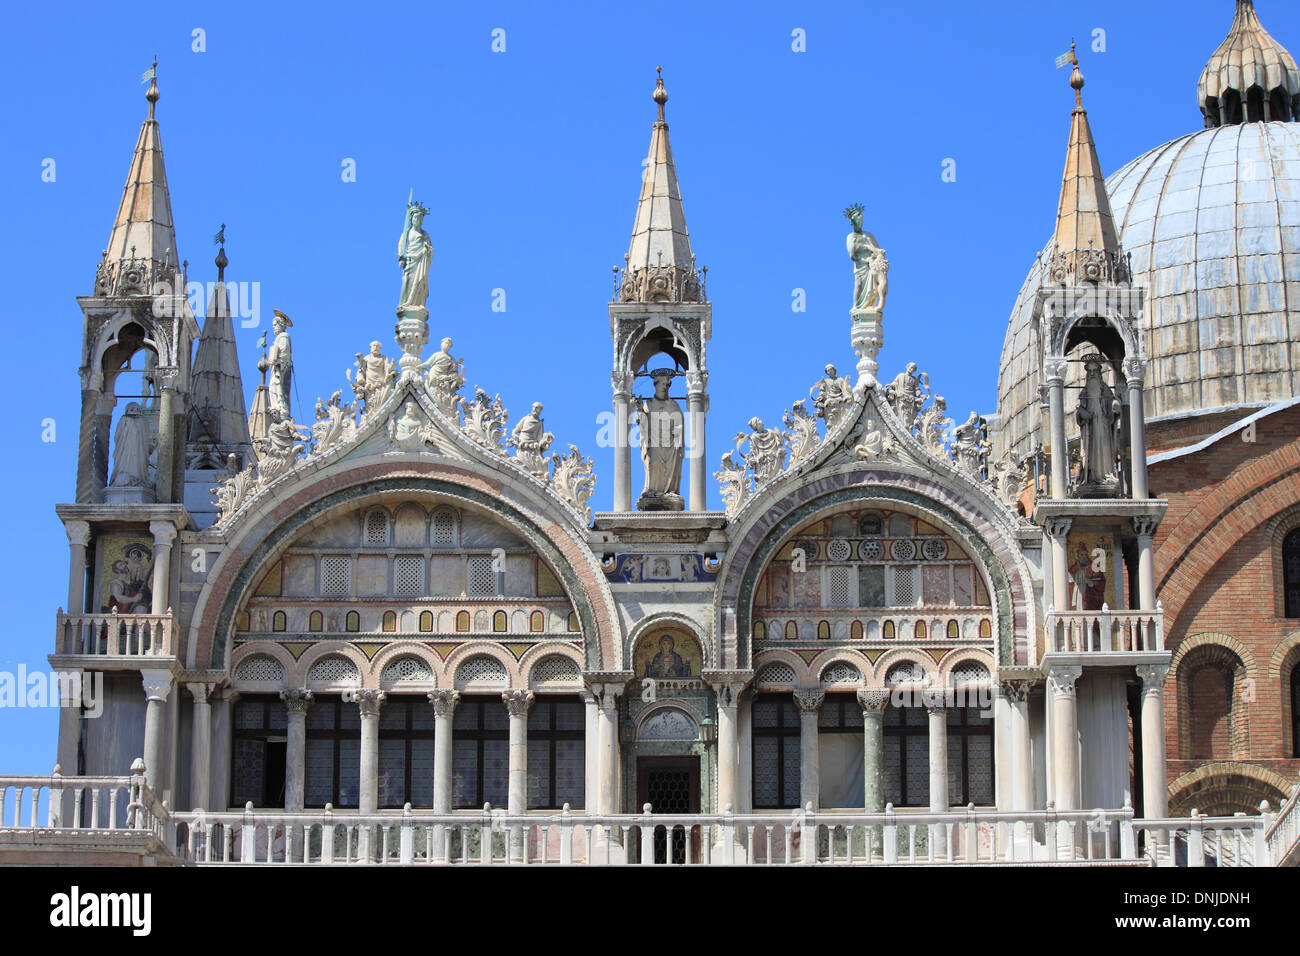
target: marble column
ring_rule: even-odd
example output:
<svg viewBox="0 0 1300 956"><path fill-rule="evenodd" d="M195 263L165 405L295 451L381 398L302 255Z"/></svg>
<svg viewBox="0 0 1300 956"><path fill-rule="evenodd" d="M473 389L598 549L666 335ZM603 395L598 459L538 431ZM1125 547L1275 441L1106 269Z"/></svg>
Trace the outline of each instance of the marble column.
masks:
<svg viewBox="0 0 1300 956"><path fill-rule="evenodd" d="M173 681L170 671L147 669L141 671L143 689L146 697L146 704L143 757L146 767L146 779L151 789L160 796L161 765L166 727L165 706Z"/></svg>
<svg viewBox="0 0 1300 956"><path fill-rule="evenodd" d="M1065 358L1048 358L1044 366L1048 388L1049 398L1051 457L1051 499L1063 499L1067 498L1068 482L1068 448L1066 440L1064 398L1064 379L1067 367Z"/></svg>
<svg viewBox="0 0 1300 956"><path fill-rule="evenodd" d="M528 728L528 715L534 700L534 693L528 690L518 689L502 693L502 699L508 713L509 723L508 777L508 797L507 812L514 817L522 815L527 812L528 796L527 786ZM512 861L522 862L524 853L524 832L522 827L511 827L509 837L509 854Z"/></svg>
<svg viewBox="0 0 1300 956"><path fill-rule="evenodd" d="M707 372L687 372L687 413L689 421L689 443L686 449L686 457L689 461L689 495L687 508L691 511L707 511L706 484L707 479L706 446L706 413L709 405L707 391Z"/></svg>
<svg viewBox="0 0 1300 956"><path fill-rule="evenodd" d="M64 522L70 548L70 562L66 613L70 615L79 615L85 613L85 604L87 549L90 539L90 525L87 521L69 520Z"/></svg>
<svg viewBox="0 0 1300 956"><path fill-rule="evenodd" d="M1124 366L1129 398L1130 422L1130 440L1132 487L1131 496L1134 500L1149 498L1146 451L1143 397L1143 381L1145 373L1146 361L1136 357L1125 358Z"/></svg>
<svg viewBox="0 0 1300 956"><path fill-rule="evenodd" d="M193 699L190 763L190 807L195 810L214 809L211 799L212 716L211 697L216 685L205 682L192 682L185 685Z"/></svg>
<svg viewBox="0 0 1300 956"><path fill-rule="evenodd" d="M360 711L361 724L360 747L359 813L364 814L376 813L378 807L379 751L378 738L380 710L387 695L383 691L367 689L355 692Z"/></svg>
<svg viewBox="0 0 1300 956"><path fill-rule="evenodd" d="M155 480L156 500L160 503L171 503L174 499L176 436L175 407L176 369L160 369L156 372L156 379L161 385L157 425L158 429Z"/></svg>
<svg viewBox="0 0 1300 956"><path fill-rule="evenodd" d="M929 771L930 811L937 813L949 811L947 727L947 711L942 690L924 692L924 702L928 717Z"/></svg>
<svg viewBox="0 0 1300 956"><path fill-rule="evenodd" d="M583 808L588 812L594 812L596 797L599 787L599 733L600 711L598 698L588 690L582 690L581 695L584 705L585 718L584 725L584 793Z"/></svg>
<svg viewBox="0 0 1300 956"><path fill-rule="evenodd" d="M435 814L445 815L452 813L454 796L454 736L453 725L454 713L461 697L458 691L445 689L430 692L427 696L434 709L434 754L433 809ZM433 842L432 853L435 860L444 859L446 832L442 826L434 826L433 831Z"/></svg>
<svg viewBox="0 0 1300 956"><path fill-rule="evenodd" d="M794 692L794 700L800 714L800 807L806 809L810 803L815 811L819 808L820 784L818 723L820 709L826 693L821 688L797 688Z"/></svg>
<svg viewBox="0 0 1300 956"><path fill-rule="evenodd" d="M1009 716L1009 737L1011 741L1013 785L1011 792L1013 803L1011 809L1018 811L1028 811L1033 809L1033 785L1032 740L1029 711L1029 698L1033 683L1028 680L1003 680L1000 686L1001 695L1007 700Z"/></svg>
<svg viewBox="0 0 1300 956"><path fill-rule="evenodd" d="M1053 666L1049 669L1048 680L1052 710L1052 760L1053 796L1057 810L1073 810L1078 808L1079 774L1079 743L1077 729L1077 707L1076 684L1083 669L1077 666Z"/></svg>
<svg viewBox="0 0 1300 956"><path fill-rule="evenodd" d="M882 687L871 687L858 690L856 697L863 714L864 731L864 813L883 812L885 804L883 782L883 716L889 700L889 690Z"/></svg>
<svg viewBox="0 0 1300 956"><path fill-rule="evenodd" d="M614 418L614 479L613 510L617 512L632 510L631 485L631 461L629 437L633 380L633 373L616 371L611 376L613 390Z"/></svg>
<svg viewBox="0 0 1300 956"><path fill-rule="evenodd" d="M306 715L313 699L313 692L303 689L289 689L280 693L280 698L285 704L287 719L285 810L292 812L304 810L305 804Z"/></svg>
<svg viewBox="0 0 1300 956"><path fill-rule="evenodd" d="M149 526L154 545L154 565L152 581L152 615L165 615L171 606L170 595L170 563L172 544L177 534L175 526L171 521L151 521Z"/></svg>
<svg viewBox="0 0 1300 956"><path fill-rule="evenodd" d="M599 701L599 730L598 739L599 761L599 787L595 809L598 814L612 814L618 812L617 801L619 765L618 722L618 699L622 689L619 685L603 684L592 688Z"/></svg>
<svg viewBox="0 0 1300 956"><path fill-rule="evenodd" d="M79 762L82 706L88 694L101 694L103 689L102 678L99 688L94 687L95 673L74 668L60 668L59 673L69 678L68 682L60 680L60 702L57 753L57 761L64 775L72 775L81 773ZM103 701L91 697L92 704L103 705ZM90 688L86 688L86 682L90 682Z"/></svg>
<svg viewBox="0 0 1300 956"><path fill-rule="evenodd" d="M1163 701L1164 685L1169 665L1140 665L1135 669L1142 682L1140 717L1141 724L1143 817L1150 819L1167 817L1168 790L1165 743L1165 725Z"/></svg>
<svg viewBox="0 0 1300 956"><path fill-rule="evenodd" d="M1062 612L1070 610L1068 587L1068 535L1072 522L1069 517L1054 517L1046 520L1044 527L1051 545L1052 579L1051 603L1055 611ZM1048 635L1049 641L1048 650L1057 650L1054 643L1055 635Z"/></svg>
<svg viewBox="0 0 1300 956"><path fill-rule="evenodd" d="M1158 520L1150 516L1138 516L1131 519L1138 543L1138 575L1139 609L1146 611L1155 611L1157 600L1154 567L1154 551L1153 542Z"/></svg>

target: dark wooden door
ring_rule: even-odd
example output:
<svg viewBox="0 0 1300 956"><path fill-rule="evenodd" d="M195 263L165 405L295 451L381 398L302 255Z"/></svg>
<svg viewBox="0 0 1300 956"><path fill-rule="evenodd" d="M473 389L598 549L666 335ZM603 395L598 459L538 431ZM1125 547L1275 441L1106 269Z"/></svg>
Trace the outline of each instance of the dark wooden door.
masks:
<svg viewBox="0 0 1300 956"><path fill-rule="evenodd" d="M638 757L637 798L637 811L649 803L654 813L676 814L700 812L699 757ZM686 829L675 827L670 834L667 827L655 827L654 842L656 863L687 863L688 843ZM690 852L693 860L698 860L700 834L698 827L691 827Z"/></svg>

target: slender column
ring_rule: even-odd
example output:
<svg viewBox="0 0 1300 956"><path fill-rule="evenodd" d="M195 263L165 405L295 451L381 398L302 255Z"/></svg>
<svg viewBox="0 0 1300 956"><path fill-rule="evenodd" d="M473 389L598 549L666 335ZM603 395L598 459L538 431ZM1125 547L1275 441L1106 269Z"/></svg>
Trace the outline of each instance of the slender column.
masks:
<svg viewBox="0 0 1300 956"><path fill-rule="evenodd" d="M689 421L689 444L687 449L690 465L688 510L693 511L702 511L707 509L706 486L706 413L709 405L707 391L707 372L687 372L688 387L687 406Z"/></svg>
<svg viewBox="0 0 1300 956"><path fill-rule="evenodd" d="M1051 448L1051 496L1054 500L1067 498L1068 478L1068 449L1065 436L1064 379L1067 366L1063 358L1047 360L1045 369L1049 395L1050 434Z"/></svg>
<svg viewBox="0 0 1300 956"><path fill-rule="evenodd" d="M305 805L306 714L313 700L313 693L304 689L289 689L279 694L286 705L287 720L285 810L292 812L301 811Z"/></svg>
<svg viewBox="0 0 1300 956"><path fill-rule="evenodd" d="M1012 789L1013 810L1028 811L1033 809L1033 787L1032 742L1029 715L1029 697L1033 683L1027 680L1004 680L1000 686L1002 696L1007 699L1009 706L1009 733L1012 750L1014 782Z"/></svg>
<svg viewBox="0 0 1300 956"><path fill-rule="evenodd" d="M599 786L596 810L597 814L610 814L618 812L616 805L619 767L618 736L617 732L618 716L618 698L622 688L612 684L593 685L593 691L599 699Z"/></svg>
<svg viewBox="0 0 1300 956"><path fill-rule="evenodd" d="M1143 398L1143 384L1146 362L1139 358L1131 357L1126 359L1124 364L1129 396L1130 416L1130 449L1133 499L1144 499L1149 497L1145 441L1145 432Z"/></svg>
<svg viewBox="0 0 1300 956"><path fill-rule="evenodd" d="M169 591L170 579L170 560L172 545L177 533L174 524L169 521L150 521L150 527L155 549L152 583L152 615L164 615L171 606Z"/></svg>
<svg viewBox="0 0 1300 956"><path fill-rule="evenodd" d="M435 690L427 695L434 709L434 753L433 810L435 814L451 814L454 796L453 731L454 713L460 698L459 692L452 690ZM433 860L438 861L444 859L447 834L445 828L441 825L432 827L433 844L431 852Z"/></svg>
<svg viewBox="0 0 1300 956"><path fill-rule="evenodd" d="M527 789L527 729L528 714L534 700L533 692L521 689L504 692L501 697L507 709L509 720L508 809L509 815L521 815L526 812L528 796ZM523 861L524 833L521 827L512 827L509 836L510 858L514 861Z"/></svg>
<svg viewBox="0 0 1300 956"><path fill-rule="evenodd" d="M925 691L924 700L928 716L930 806L931 812L946 812L949 808L947 732L947 713L943 691Z"/></svg>
<svg viewBox="0 0 1300 956"><path fill-rule="evenodd" d="M171 503L174 499L175 443L175 424L174 415L176 376L176 369L165 370L159 369L157 377L161 384L161 391L158 418L158 438L156 472L155 476L156 500L161 503Z"/></svg>
<svg viewBox="0 0 1300 956"><path fill-rule="evenodd" d="M740 800L738 788L739 768L738 699L743 685L729 684L715 685L718 715L718 811L740 812Z"/></svg>
<svg viewBox="0 0 1300 956"><path fill-rule="evenodd" d="M355 692L361 719L360 753L359 813L370 814L377 812L378 796L379 754L378 738L380 709L386 697L385 693L379 690L368 689Z"/></svg>
<svg viewBox="0 0 1300 956"><path fill-rule="evenodd" d="M97 408L100 398L98 390L90 388L83 388L79 434L76 497L77 503L91 503L102 484L96 477L96 438Z"/></svg>
<svg viewBox="0 0 1300 956"><path fill-rule="evenodd" d="M1154 535L1158 522L1156 518L1147 516L1133 517L1133 525L1138 541L1138 558L1139 610L1154 611L1156 607L1156 591L1154 569L1154 550L1153 545Z"/></svg>
<svg viewBox="0 0 1300 956"><path fill-rule="evenodd" d="M614 473L614 496L613 509L617 512L630 511L632 507L629 435L633 377L632 373L616 371L611 374L614 393L614 444L615 450Z"/></svg>
<svg viewBox="0 0 1300 956"><path fill-rule="evenodd" d="M87 549L90 538L90 526L87 521L69 520L64 523L70 547L70 557L68 591L68 600L65 606L68 615L79 615L85 612L85 596Z"/></svg>
<svg viewBox="0 0 1300 956"><path fill-rule="evenodd" d="M584 783L584 794L583 807L588 812L595 812L596 795L599 789L599 741L600 711L598 698L589 691L584 690L581 694L585 710L584 735L585 750Z"/></svg>
<svg viewBox="0 0 1300 956"><path fill-rule="evenodd" d="M814 810L819 809L820 783L818 721L820 708L824 700L825 692L818 688L799 688L794 691L794 699L800 713L800 806L806 809L810 802Z"/></svg>
<svg viewBox="0 0 1300 956"><path fill-rule="evenodd" d="M1143 799L1143 817L1150 819L1164 818L1167 814L1167 795L1168 791L1166 761L1163 692L1168 665L1140 665L1135 669L1142 682L1140 715L1143 771L1142 777Z"/></svg>
<svg viewBox="0 0 1300 956"><path fill-rule="evenodd" d="M1076 683L1083 669L1079 666L1054 666L1049 669L1048 677L1052 709L1052 756L1055 806L1059 810L1078 810L1079 766L1079 744L1077 730L1077 708Z"/></svg>
<svg viewBox="0 0 1300 956"><path fill-rule="evenodd" d="M102 694L102 674L99 689L92 684L88 692L85 683L94 681L96 674L74 668L60 668L60 675L67 677L68 681L60 680L60 701L57 758L62 773L66 775L78 774L82 772L79 762L82 704L87 700L87 693ZM102 708L102 698L91 697L92 704Z"/></svg>
<svg viewBox="0 0 1300 956"><path fill-rule="evenodd" d="M1070 518L1058 517L1046 519L1045 528L1051 543L1052 569L1052 592L1051 603L1057 612L1070 611L1068 588L1068 534L1072 523ZM1055 635L1049 635L1049 649L1053 647L1051 641Z"/></svg>
<svg viewBox="0 0 1300 956"><path fill-rule="evenodd" d="M167 700L173 680L171 673L165 670L142 670L141 675L146 701L144 740L144 759L146 766L146 779L150 787L157 791L159 786L166 718L164 706Z"/></svg>
<svg viewBox="0 0 1300 956"><path fill-rule="evenodd" d="M889 690L882 687L871 687L859 690L856 696L863 713L864 725L864 811L868 813L884 811L883 766L883 715L889 700Z"/></svg>
<svg viewBox="0 0 1300 956"><path fill-rule="evenodd" d="M211 695L215 688L213 683L197 682L184 685L193 698L192 737L190 760L190 809L213 809L210 791L212 746L211 741Z"/></svg>
<svg viewBox="0 0 1300 956"><path fill-rule="evenodd" d="M104 491L110 476L108 466L111 435L112 415L116 400L114 395L110 392L100 393L95 404L91 469L92 501L100 502L104 501Z"/></svg>

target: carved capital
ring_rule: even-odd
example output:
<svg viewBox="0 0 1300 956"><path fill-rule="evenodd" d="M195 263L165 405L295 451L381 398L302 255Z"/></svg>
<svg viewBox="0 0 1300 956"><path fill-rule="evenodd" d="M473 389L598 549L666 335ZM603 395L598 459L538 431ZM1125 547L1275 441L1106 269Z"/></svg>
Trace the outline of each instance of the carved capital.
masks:
<svg viewBox="0 0 1300 956"><path fill-rule="evenodd" d="M77 520L65 521L65 529L70 545L83 548L88 545L91 535L89 522Z"/></svg>
<svg viewBox="0 0 1300 956"><path fill-rule="evenodd" d="M1047 533L1051 538L1058 539L1063 539L1067 537L1072 523L1072 519L1068 517L1054 517L1046 520L1044 526Z"/></svg>
<svg viewBox="0 0 1300 956"><path fill-rule="evenodd" d="M196 704L208 704L216 689L217 685L209 682L191 682L184 685L186 690L188 690Z"/></svg>
<svg viewBox="0 0 1300 956"><path fill-rule="evenodd" d="M1081 666L1054 666L1049 669L1048 679L1049 686L1054 694L1074 697L1076 690L1076 683L1082 672Z"/></svg>
<svg viewBox="0 0 1300 956"><path fill-rule="evenodd" d="M357 690L355 694L362 718L378 718L381 707L387 695L383 691L371 689Z"/></svg>
<svg viewBox="0 0 1300 956"><path fill-rule="evenodd" d="M517 718L526 717L534 701L534 692L527 690L510 690L502 693L502 699L511 718Z"/></svg>
<svg viewBox="0 0 1300 956"><path fill-rule="evenodd" d="M178 534L175 525L169 521L150 521L149 526L155 547L161 548L170 547Z"/></svg>
<svg viewBox="0 0 1300 956"><path fill-rule="evenodd" d="M795 703L802 714L816 714L820 709L825 699L825 691L819 688L796 688L793 693Z"/></svg>
<svg viewBox="0 0 1300 956"><path fill-rule="evenodd" d="M1064 358L1049 358L1044 363L1044 375L1049 384L1063 384L1068 366L1068 364Z"/></svg>
<svg viewBox="0 0 1300 956"><path fill-rule="evenodd" d="M1135 534L1139 537L1153 537L1159 523L1159 519L1152 516L1136 516L1131 519Z"/></svg>
<svg viewBox="0 0 1300 956"><path fill-rule="evenodd" d="M876 716L881 716L889 701L890 693L887 688L879 687L868 687L860 689L856 692L856 698L865 715L870 714Z"/></svg>
<svg viewBox="0 0 1300 956"><path fill-rule="evenodd" d="M688 395L702 393L707 389L708 377L707 371L688 371L686 374L686 379Z"/></svg>
<svg viewBox="0 0 1300 956"><path fill-rule="evenodd" d="M1135 357L1130 357L1125 359L1123 365L1126 379L1130 387L1136 385L1140 387L1144 379L1147 365L1147 361L1141 358Z"/></svg>
<svg viewBox="0 0 1300 956"><path fill-rule="evenodd" d="M611 383L612 389L616 397L625 398L630 398L634 383L634 374L629 371L614 370L611 374Z"/></svg>
<svg viewBox="0 0 1300 956"><path fill-rule="evenodd" d="M435 718L452 718L461 697L457 690L434 690L426 695L434 709Z"/></svg>
<svg viewBox="0 0 1300 956"><path fill-rule="evenodd" d="M1150 665L1140 665L1135 668L1137 675L1142 681L1142 692L1144 696L1162 697L1166 678L1170 667L1164 664L1152 664Z"/></svg>
<svg viewBox="0 0 1300 956"><path fill-rule="evenodd" d="M945 714L948 704L948 694L946 689L942 687L927 687L921 691L922 704L929 715Z"/></svg>
<svg viewBox="0 0 1300 956"><path fill-rule="evenodd" d="M311 691L299 688L294 688L279 692L280 699L284 702L287 713L292 716L304 716L313 702L313 695Z"/></svg>
<svg viewBox="0 0 1300 956"><path fill-rule="evenodd" d="M162 671L141 671L142 684L147 701L151 702L155 701L166 702L173 682L173 677L170 672Z"/></svg>
<svg viewBox="0 0 1300 956"><path fill-rule="evenodd" d="M617 712L618 701L624 690L624 686L620 684L600 683L591 685L591 692L596 698L601 710L610 713Z"/></svg>
<svg viewBox="0 0 1300 956"><path fill-rule="evenodd" d="M1021 704L1026 702L1029 698L1034 682L1030 680L1018 679L1014 680L1004 680L999 683L1000 695L1013 704Z"/></svg>

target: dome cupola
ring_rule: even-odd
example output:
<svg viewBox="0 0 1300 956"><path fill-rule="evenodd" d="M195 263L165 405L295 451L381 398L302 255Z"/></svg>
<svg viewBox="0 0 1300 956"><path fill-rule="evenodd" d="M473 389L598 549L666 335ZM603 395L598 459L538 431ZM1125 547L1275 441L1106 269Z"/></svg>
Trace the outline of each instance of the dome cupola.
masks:
<svg viewBox="0 0 1300 956"><path fill-rule="evenodd" d="M1252 122L1291 121L1300 117L1300 70L1291 54L1264 29L1254 9L1252 0L1237 0L1235 15L1228 35L1209 59L1201 75L1198 86L1198 102L1207 128Z"/></svg>

